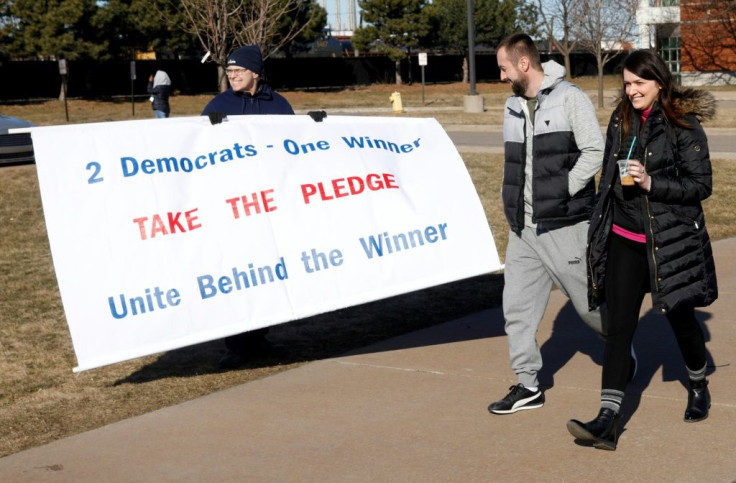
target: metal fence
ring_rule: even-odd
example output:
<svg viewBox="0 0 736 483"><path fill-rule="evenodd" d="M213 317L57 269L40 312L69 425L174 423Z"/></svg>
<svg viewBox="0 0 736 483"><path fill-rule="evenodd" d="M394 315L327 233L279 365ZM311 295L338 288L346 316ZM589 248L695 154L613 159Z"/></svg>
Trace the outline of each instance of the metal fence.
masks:
<svg viewBox="0 0 736 483"><path fill-rule="evenodd" d="M182 94L196 94L215 93L218 89L217 69L214 63L202 63L195 60L170 60L166 61L137 61L132 69L130 61L113 61L107 62L67 61L67 96L71 98L85 98L89 99L136 95L145 96L148 76L160 68L169 74L174 90ZM395 63L383 55L364 57L328 57L272 58L266 60L265 78L275 88L281 90L310 89L325 89L395 82ZM5 62L0 65L0 76L3 80L3 86L0 90L0 101L7 103L27 100L59 98L61 91L62 80L57 62ZM459 55L429 55L424 74L426 84L462 81L463 56ZM476 55L476 80L482 82L497 81L500 75L494 54ZM573 77L596 74L595 59L588 54L573 54L571 67ZM421 82L421 70L415 55L399 63L403 82ZM607 74L615 71L620 62L615 60L606 66ZM561 56L552 56L561 63Z"/></svg>

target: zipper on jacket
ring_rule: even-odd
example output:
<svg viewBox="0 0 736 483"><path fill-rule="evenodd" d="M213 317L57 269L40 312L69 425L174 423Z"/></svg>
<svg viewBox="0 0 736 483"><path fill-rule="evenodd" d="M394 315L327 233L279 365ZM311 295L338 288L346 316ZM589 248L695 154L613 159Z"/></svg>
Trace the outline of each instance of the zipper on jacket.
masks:
<svg viewBox="0 0 736 483"><path fill-rule="evenodd" d="M651 241L650 246L650 254L653 271L653 281L654 285L652 293L659 292L658 279L658 269L655 251L656 251L655 240L653 234L653 230L652 221L653 217L647 194L646 193L644 198L646 207L647 222L649 229L648 235ZM647 146L645 146L644 153L644 167L648 172L647 165L648 157ZM650 190L651 188L651 180L650 182Z"/></svg>
<svg viewBox="0 0 736 483"><path fill-rule="evenodd" d="M588 272L590 276L591 286L594 298L596 301L598 298L598 286L596 280L595 273L593 269L592 260L592 255L591 251L590 244L588 244L587 257L587 266ZM604 220L607 215L611 205L610 199L607 200L605 208L601 212L600 218ZM605 230L605 227L600 224L596 225L601 229Z"/></svg>

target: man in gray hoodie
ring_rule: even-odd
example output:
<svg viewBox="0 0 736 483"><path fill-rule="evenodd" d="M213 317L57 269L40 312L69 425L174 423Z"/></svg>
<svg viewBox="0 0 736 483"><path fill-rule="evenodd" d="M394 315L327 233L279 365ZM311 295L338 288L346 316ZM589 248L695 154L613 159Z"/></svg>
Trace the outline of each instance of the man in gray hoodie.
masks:
<svg viewBox="0 0 736 483"><path fill-rule="evenodd" d="M586 93L565 79L565 68L552 61L541 64L539 52L527 34L514 34L501 42L496 51L501 80L510 83L514 95L505 103L503 124L505 156L502 193L505 213L510 229L505 261L503 307L511 364L518 381L504 398L491 404L488 409L493 414L507 414L543 406L545 397L536 377L542 366L542 358L536 339L537 330L545 312L553 284L569 297L581 318L597 332L603 334L600 311L588 312L585 254L588 225L594 204L595 190L594 177L601 167L605 141L594 108Z"/></svg>

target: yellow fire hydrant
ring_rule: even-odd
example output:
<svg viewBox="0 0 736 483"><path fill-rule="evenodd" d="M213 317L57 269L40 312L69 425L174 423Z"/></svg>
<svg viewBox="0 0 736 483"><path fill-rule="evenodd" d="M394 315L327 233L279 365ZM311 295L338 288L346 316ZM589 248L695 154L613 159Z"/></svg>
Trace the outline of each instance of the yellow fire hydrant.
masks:
<svg viewBox="0 0 736 483"><path fill-rule="evenodd" d="M403 108L401 96L400 92L396 91L396 92L391 93L390 100L393 106L393 112L397 113L401 113L403 112Z"/></svg>

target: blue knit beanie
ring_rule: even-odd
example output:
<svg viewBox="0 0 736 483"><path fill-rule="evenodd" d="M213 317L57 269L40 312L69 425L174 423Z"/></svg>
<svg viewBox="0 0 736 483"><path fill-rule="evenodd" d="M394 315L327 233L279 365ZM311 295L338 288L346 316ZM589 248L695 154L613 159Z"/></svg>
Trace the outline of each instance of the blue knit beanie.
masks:
<svg viewBox="0 0 736 483"><path fill-rule="evenodd" d="M263 69L263 63L262 54L259 45L248 45L242 47L230 54L227 63L228 66L233 65L245 68L255 73L260 75Z"/></svg>

